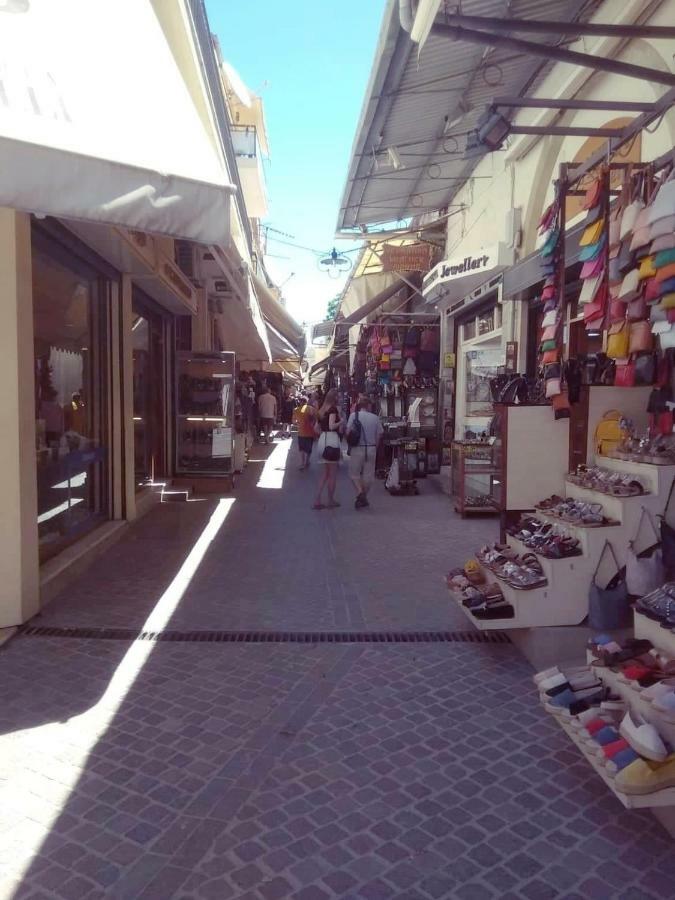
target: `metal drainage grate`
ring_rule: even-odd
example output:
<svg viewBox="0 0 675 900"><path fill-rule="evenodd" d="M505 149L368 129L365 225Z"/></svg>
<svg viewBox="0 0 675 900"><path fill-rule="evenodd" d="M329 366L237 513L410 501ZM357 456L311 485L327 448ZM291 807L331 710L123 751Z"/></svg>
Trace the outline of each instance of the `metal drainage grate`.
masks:
<svg viewBox="0 0 675 900"><path fill-rule="evenodd" d="M300 632L262 631L171 631L151 632L125 628L96 628L35 626L27 625L21 629L21 634L26 637L74 638L104 640L167 642L265 643L461 643L488 644L509 644L510 640L505 632L497 631L475 632L471 631L411 632Z"/></svg>

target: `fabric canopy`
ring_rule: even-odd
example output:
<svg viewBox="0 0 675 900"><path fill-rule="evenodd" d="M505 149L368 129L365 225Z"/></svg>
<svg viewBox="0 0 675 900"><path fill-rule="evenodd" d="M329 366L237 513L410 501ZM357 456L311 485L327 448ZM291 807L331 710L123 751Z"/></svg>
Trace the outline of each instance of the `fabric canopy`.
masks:
<svg viewBox="0 0 675 900"><path fill-rule="evenodd" d="M402 289L406 287L406 283L402 280L397 278L394 281L374 295L371 294L368 299L347 315L335 322L336 328L345 327L349 327L362 321L378 309L388 300ZM370 282L370 287L372 287L372 279L380 278L383 276L363 276L359 281ZM366 297L370 291L366 289ZM354 286L355 280L350 288Z"/></svg>
<svg viewBox="0 0 675 900"><path fill-rule="evenodd" d="M267 333L263 323L261 328L256 320L260 313L255 314L257 306L253 309L247 309L241 301L234 297L223 304L223 312L215 317L221 344L225 350L231 350L235 352L239 360L255 360L257 366L270 361L270 350L267 337Z"/></svg>
<svg viewBox="0 0 675 900"><path fill-rule="evenodd" d="M0 4L0 205L31 212L111 224L179 237L207 244L227 244L231 195L235 190L200 120L149 0L67 0L33 0L24 4Z"/></svg>
<svg viewBox="0 0 675 900"><path fill-rule="evenodd" d="M277 362L290 361L298 361L299 355L295 347L289 343L279 331L268 321L266 321L268 338L272 360Z"/></svg>
<svg viewBox="0 0 675 900"><path fill-rule="evenodd" d="M266 319L292 346L296 351L297 355L301 355L304 349L305 339L304 331L279 302L268 287L259 277L254 275L253 280L257 297L262 311Z"/></svg>

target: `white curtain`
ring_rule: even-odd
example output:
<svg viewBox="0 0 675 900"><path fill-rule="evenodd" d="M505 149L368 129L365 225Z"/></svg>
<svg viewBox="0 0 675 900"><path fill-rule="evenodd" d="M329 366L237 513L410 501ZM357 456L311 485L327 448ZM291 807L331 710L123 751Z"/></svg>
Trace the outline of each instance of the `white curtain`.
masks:
<svg viewBox="0 0 675 900"><path fill-rule="evenodd" d="M72 394L83 389L83 360L81 354L51 347L49 362L52 372L52 382L55 389L58 393L57 402L63 406L71 400Z"/></svg>

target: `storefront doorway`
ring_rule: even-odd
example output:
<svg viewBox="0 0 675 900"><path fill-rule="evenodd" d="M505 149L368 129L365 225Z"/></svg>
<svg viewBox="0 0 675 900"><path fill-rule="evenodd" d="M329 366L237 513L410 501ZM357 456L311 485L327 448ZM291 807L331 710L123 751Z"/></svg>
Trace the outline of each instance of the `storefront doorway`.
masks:
<svg viewBox="0 0 675 900"><path fill-rule="evenodd" d="M133 392L135 483L137 491L153 483L166 474L166 389L165 318L148 297L135 287L132 304Z"/></svg>
<svg viewBox="0 0 675 900"><path fill-rule="evenodd" d="M45 232L34 227L32 237L32 259L38 528L40 560L45 561L104 520L109 512L107 397L109 279Z"/></svg>

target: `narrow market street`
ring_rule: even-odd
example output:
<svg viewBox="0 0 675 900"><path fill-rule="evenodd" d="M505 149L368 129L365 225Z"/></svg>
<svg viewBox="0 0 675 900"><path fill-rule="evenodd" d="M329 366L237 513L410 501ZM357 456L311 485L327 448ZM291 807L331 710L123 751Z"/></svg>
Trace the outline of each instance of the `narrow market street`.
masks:
<svg viewBox="0 0 675 900"><path fill-rule="evenodd" d="M531 667L511 644L461 641L471 627L449 602L443 579L445 569L495 533L494 520L461 520L449 512L449 500L428 480L418 498L391 498L377 483L370 510L355 512L344 471L338 484L339 510L310 510L317 470L299 473L296 446L280 440L270 448L257 446L232 498L157 506L30 625L58 628L116 628L181 632L178 642L19 635L0 651L2 831L0 898L133 898L225 900L229 898L384 898L655 898L671 896L675 869L671 840L650 815L624 810L536 701ZM196 640L198 631L448 632L461 633L446 643L207 643Z"/></svg>

